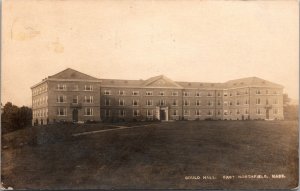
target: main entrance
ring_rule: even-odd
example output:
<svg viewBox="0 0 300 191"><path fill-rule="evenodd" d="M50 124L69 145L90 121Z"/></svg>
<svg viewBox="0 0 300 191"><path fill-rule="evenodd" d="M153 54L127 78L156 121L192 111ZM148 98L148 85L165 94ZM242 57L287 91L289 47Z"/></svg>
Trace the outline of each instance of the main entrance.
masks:
<svg viewBox="0 0 300 191"><path fill-rule="evenodd" d="M72 116L73 123L74 122L78 122L78 109L74 108L76 109L73 109Z"/></svg>
<svg viewBox="0 0 300 191"><path fill-rule="evenodd" d="M168 121L168 107L156 107L156 117L158 120L167 121Z"/></svg>

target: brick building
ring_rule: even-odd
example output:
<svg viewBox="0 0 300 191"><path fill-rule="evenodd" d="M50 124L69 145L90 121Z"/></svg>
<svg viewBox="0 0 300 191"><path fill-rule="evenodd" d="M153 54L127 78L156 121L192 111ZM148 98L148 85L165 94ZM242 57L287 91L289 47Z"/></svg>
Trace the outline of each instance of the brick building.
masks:
<svg viewBox="0 0 300 191"><path fill-rule="evenodd" d="M162 75L145 80L98 79L79 72L72 69L66 69L60 73L50 76L31 88L32 92L33 124L44 124L59 121L86 121L90 120L97 121L148 120L158 119L166 121L171 120L179 120L183 119L190 120L230 120L263 119L270 120L274 119L283 120L283 86L255 77L233 80L223 83L179 82L174 81Z"/></svg>

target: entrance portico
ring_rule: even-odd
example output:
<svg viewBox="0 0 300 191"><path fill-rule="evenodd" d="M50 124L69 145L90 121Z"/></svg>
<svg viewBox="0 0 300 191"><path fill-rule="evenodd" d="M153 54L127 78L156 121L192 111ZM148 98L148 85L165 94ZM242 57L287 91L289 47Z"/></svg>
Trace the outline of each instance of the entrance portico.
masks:
<svg viewBox="0 0 300 191"><path fill-rule="evenodd" d="M164 121L168 121L169 119L169 111L168 107L156 107L156 118L159 120Z"/></svg>

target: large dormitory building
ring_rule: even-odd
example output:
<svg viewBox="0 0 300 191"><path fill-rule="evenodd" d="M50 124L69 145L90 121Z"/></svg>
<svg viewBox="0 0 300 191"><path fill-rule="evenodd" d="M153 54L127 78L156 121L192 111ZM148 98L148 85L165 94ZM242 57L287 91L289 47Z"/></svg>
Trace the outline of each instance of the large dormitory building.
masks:
<svg viewBox="0 0 300 191"><path fill-rule="evenodd" d="M249 120L263 119L270 120L274 119L283 120L283 86L255 77L232 80L222 83L182 82L173 81L163 75L150 78L145 80L98 79L69 68L68 69L44 79L39 83L31 87L32 93L33 124L44 124L62 121L84 122L89 121L116 121L147 120L160 120L164 121L177 120Z"/></svg>

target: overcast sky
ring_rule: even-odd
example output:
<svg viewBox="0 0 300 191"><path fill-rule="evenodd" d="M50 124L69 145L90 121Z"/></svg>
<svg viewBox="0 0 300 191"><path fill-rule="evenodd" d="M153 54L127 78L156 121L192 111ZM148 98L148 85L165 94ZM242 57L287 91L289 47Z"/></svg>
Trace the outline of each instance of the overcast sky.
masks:
<svg viewBox="0 0 300 191"><path fill-rule="evenodd" d="M30 87L45 78L69 67L98 78L143 79L162 74L176 81L223 82L233 79L255 76L284 85L285 91L290 97L298 99L298 78L299 74L298 63L299 42L298 35L298 1L187 1L181 0L165 1L125 1L67 0L63 1L53 0L38 1L34 0L11 0L3 2L3 26L2 80L2 104L10 101L19 106L26 105L31 106L31 92Z"/></svg>

